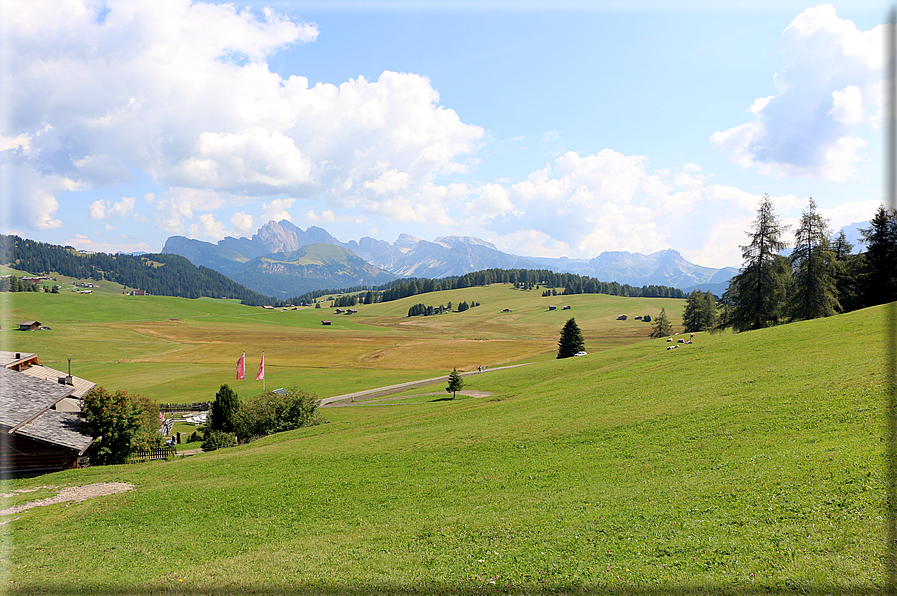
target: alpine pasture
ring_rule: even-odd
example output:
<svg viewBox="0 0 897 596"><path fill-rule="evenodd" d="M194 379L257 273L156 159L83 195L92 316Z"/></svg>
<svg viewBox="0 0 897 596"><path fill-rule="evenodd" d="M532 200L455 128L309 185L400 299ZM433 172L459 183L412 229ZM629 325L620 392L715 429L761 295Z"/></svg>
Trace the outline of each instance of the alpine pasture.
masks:
<svg viewBox="0 0 897 596"><path fill-rule="evenodd" d="M358 315L336 315L328 308L273 312L214 301L112 296L20 294L4 310L4 348L36 353L53 365L72 355L79 375L166 401L173 387L187 399L210 399L221 382L232 382L235 361L245 349L250 370L264 348L272 386L295 383L325 396L487 365L529 362L522 367L465 376L465 387L491 396L457 399L435 396L321 409L328 424L282 433L242 446L165 462L92 468L5 483L6 508L53 494L59 487L123 481L135 487L126 493L28 509L3 524L7 594L320 594L469 593L496 594L871 594L884 592L884 307L740 334L698 334L695 344L667 352L667 341L645 339L651 326L631 318L665 309L677 324L683 301L586 296L544 298L503 285L418 296L393 303L359 307ZM588 357L554 360L557 333L571 315L584 334ZM410 320L403 316L414 302L435 304L474 299L482 304L470 311ZM34 318L54 328L47 332L13 332L9 322ZM548 304L571 304L570 311L547 311Z"/></svg>

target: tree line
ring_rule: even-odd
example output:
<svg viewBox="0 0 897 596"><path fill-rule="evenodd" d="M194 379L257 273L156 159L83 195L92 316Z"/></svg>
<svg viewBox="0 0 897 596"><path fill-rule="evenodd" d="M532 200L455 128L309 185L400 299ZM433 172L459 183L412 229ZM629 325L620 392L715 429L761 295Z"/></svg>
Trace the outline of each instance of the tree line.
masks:
<svg viewBox="0 0 897 596"><path fill-rule="evenodd" d="M397 280L378 286L363 289L358 287L346 290L331 290L310 292L287 301L293 304L309 304L324 296L347 292L357 292L357 301L367 304L398 300L402 298L446 290L480 287L496 283L509 283L520 289L527 290L545 287L547 292L541 295L606 294L615 296L685 298L685 293L677 288L659 285L633 286L616 282L603 282L593 278L572 273L563 273L542 269L487 269L462 275L437 279L427 278L416 278ZM559 293L556 288L563 288Z"/></svg>
<svg viewBox="0 0 897 596"><path fill-rule="evenodd" d="M743 266L718 301L710 293L692 292L687 299L682 319L687 331L730 328L738 332L753 330L790 322L826 317L897 300L897 211L880 205L867 228L861 230L866 251L855 254L843 231L833 237L828 220L819 213L815 202L811 197L793 233L793 242L787 240L788 227L780 223L770 198L765 194L760 201L756 218L748 232L750 242L742 247ZM792 246L789 256L781 254Z"/></svg>

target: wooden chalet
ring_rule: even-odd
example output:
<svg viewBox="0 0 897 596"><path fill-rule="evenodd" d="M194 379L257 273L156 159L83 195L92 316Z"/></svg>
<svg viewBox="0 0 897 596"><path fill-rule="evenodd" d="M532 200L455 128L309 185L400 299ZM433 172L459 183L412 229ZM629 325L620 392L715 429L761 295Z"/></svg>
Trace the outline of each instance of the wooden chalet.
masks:
<svg viewBox="0 0 897 596"><path fill-rule="evenodd" d="M37 330L40 326L39 321L23 321L19 323L19 330L24 331L30 331Z"/></svg>
<svg viewBox="0 0 897 596"><path fill-rule="evenodd" d="M77 391L74 385L26 374L25 370L18 370L26 360L37 362L36 354L25 354L0 351L0 361L5 365L0 368L0 474L7 476L29 476L82 466L84 454L93 442L93 438L85 430L83 420L75 413L63 411L53 408Z"/></svg>

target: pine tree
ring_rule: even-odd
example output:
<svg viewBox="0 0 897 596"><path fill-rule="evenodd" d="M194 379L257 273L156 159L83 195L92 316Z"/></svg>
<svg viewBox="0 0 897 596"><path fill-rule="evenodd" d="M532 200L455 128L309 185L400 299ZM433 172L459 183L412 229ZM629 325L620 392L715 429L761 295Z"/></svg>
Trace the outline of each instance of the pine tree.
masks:
<svg viewBox="0 0 897 596"><path fill-rule="evenodd" d="M683 322L686 332L692 332L705 331L710 329L716 324L716 302L711 292L702 293L698 290L694 290L688 297L683 315Z"/></svg>
<svg viewBox="0 0 897 596"><path fill-rule="evenodd" d="M574 318L570 318L562 329L558 344L558 348L557 359L565 358L574 356L577 352L584 351L584 340L581 332L576 323Z"/></svg>
<svg viewBox="0 0 897 596"><path fill-rule="evenodd" d="M663 307L654 321L652 325L653 329L650 338L658 338L672 335L672 325L666 315Z"/></svg>
<svg viewBox="0 0 897 596"><path fill-rule="evenodd" d="M867 229L860 229L866 245L865 264L863 275L863 282L866 306L870 306L887 303L897 299L897 214L894 210L879 206Z"/></svg>
<svg viewBox="0 0 897 596"><path fill-rule="evenodd" d="M781 238L787 227L779 224L771 199L763 194L758 208L757 217L752 226L753 231L748 233L752 243L741 247L744 261L744 267L730 282L727 292L731 307L724 320L724 324L733 328L738 332L766 327L778 324L783 318L787 289L790 283L790 268L787 261L777 253L788 245Z"/></svg>
<svg viewBox="0 0 897 596"><path fill-rule="evenodd" d="M792 320L805 320L834 315L840 307L838 300L834 277L834 255L830 249L828 221L817 212L815 203L811 197L807 208L802 214L798 228L795 233L795 246L790 257L794 278L794 291L788 302L788 312Z"/></svg>
<svg viewBox="0 0 897 596"><path fill-rule="evenodd" d="M462 389L464 383L463 379L456 369L453 369L448 378L448 385L445 390L453 394L452 400L456 397L456 393Z"/></svg>

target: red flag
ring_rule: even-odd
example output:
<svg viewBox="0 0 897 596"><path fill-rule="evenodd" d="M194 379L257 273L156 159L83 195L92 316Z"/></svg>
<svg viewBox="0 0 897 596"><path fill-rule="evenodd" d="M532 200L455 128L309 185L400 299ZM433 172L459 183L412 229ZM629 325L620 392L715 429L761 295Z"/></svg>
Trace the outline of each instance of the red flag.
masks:
<svg viewBox="0 0 897 596"><path fill-rule="evenodd" d="M245 352L241 356L237 363L237 380L241 380L244 379Z"/></svg>
<svg viewBox="0 0 897 596"><path fill-rule="evenodd" d="M263 354L258 372L256 379L257 380L263 380L265 372L264 371L265 364L264 363L264 351Z"/></svg>

